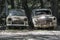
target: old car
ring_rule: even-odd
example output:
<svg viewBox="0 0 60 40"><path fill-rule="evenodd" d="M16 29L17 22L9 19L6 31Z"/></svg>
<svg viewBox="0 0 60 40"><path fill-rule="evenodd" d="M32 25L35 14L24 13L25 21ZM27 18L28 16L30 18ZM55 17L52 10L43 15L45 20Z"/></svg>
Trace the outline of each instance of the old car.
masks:
<svg viewBox="0 0 60 40"><path fill-rule="evenodd" d="M33 9L32 12L32 20L35 28L51 28L55 29L57 25L57 18L56 17L52 15L52 11L49 9Z"/></svg>
<svg viewBox="0 0 60 40"><path fill-rule="evenodd" d="M22 9L11 9L13 10L9 10L9 14L6 19L6 23L7 27L12 27L15 26L13 27L17 26L15 27L22 26L28 26L28 20L25 14L25 11Z"/></svg>

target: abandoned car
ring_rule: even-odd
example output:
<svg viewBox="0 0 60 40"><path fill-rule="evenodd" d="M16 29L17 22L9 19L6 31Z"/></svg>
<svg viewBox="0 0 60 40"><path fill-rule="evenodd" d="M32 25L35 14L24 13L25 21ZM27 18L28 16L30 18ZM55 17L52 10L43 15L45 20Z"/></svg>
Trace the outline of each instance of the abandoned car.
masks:
<svg viewBox="0 0 60 40"><path fill-rule="evenodd" d="M12 26L10 27L15 26L28 26L28 20L25 14L25 11L22 9L17 10L19 9L11 9L13 10L9 10L9 14L6 19L6 25L8 26Z"/></svg>
<svg viewBox="0 0 60 40"><path fill-rule="evenodd" d="M39 28L51 28L55 29L57 25L57 18L56 17L52 15L52 11L49 9L33 9L32 12L32 19L34 26L34 27Z"/></svg>

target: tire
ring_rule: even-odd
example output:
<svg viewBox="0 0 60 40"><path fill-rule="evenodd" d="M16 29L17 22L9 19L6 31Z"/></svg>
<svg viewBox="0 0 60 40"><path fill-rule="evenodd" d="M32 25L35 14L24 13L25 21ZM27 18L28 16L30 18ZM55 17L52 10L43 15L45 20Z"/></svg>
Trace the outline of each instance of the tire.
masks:
<svg viewBox="0 0 60 40"><path fill-rule="evenodd" d="M7 31L9 29L14 29L14 27L12 26L8 26L6 27Z"/></svg>
<svg viewBox="0 0 60 40"><path fill-rule="evenodd" d="M10 29L9 28L9 26L6 26L6 30Z"/></svg>
<svg viewBox="0 0 60 40"><path fill-rule="evenodd" d="M57 28L53 26L48 29L50 30L55 30Z"/></svg>

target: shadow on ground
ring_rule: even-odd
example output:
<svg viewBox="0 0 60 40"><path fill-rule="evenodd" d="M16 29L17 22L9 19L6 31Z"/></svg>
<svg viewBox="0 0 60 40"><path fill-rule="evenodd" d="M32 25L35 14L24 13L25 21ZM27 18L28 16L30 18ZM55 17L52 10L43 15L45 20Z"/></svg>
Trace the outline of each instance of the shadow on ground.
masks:
<svg viewBox="0 0 60 40"><path fill-rule="evenodd" d="M55 28L57 29L47 28L37 28L35 29L36 28L30 30L51 30L60 31L60 25ZM25 26L25 28L21 27L23 28L17 27L13 28L9 28L8 30L29 30L31 29L27 29ZM6 30L6 26L0 26L0 30Z"/></svg>

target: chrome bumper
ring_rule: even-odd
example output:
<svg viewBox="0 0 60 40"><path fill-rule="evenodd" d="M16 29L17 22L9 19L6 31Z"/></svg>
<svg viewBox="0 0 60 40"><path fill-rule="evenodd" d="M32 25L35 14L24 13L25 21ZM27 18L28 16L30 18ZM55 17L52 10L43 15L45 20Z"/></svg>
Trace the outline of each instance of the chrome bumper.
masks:
<svg viewBox="0 0 60 40"><path fill-rule="evenodd" d="M52 23L43 25L39 24L33 26L35 27L45 28L52 27L56 27L58 25L56 24L50 24Z"/></svg>
<svg viewBox="0 0 60 40"><path fill-rule="evenodd" d="M7 24L7 26L27 26L29 25L19 24Z"/></svg>

